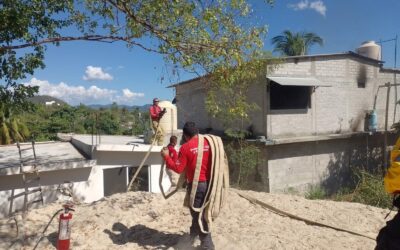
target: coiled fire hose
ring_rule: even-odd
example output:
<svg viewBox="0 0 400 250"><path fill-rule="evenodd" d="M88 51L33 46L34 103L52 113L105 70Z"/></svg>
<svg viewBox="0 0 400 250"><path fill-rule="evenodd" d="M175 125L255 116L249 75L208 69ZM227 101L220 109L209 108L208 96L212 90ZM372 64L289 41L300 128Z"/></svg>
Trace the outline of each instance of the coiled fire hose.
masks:
<svg viewBox="0 0 400 250"><path fill-rule="evenodd" d="M198 135L199 140L198 147L198 153L196 163L196 167L192 184L192 188L190 194L186 193L185 201L184 205L189 207L199 213L199 221L198 221L200 228L203 233L211 233L212 223L217 217L225 201L226 194L229 187L229 174L228 163L221 138L213 135ZM193 207L195 195L196 194L199 180L204 146L204 139L206 139L209 143L212 154L211 161L211 171L208 191L207 189L206 197L202 205L199 208ZM163 161L160 174L159 183L160 189L165 199L166 199L175 194L182 185L185 180L186 174L182 173L180 176L176 189L166 193L163 187L162 182L165 170L165 162ZM203 213L208 226L208 230L205 230L202 220Z"/></svg>

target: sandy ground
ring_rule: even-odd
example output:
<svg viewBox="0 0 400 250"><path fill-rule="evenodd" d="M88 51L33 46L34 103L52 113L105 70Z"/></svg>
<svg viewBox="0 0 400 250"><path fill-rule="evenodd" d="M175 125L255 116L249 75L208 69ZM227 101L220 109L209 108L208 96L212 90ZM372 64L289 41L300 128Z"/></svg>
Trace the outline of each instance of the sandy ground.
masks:
<svg viewBox="0 0 400 250"><path fill-rule="evenodd" d="M190 218L188 209L182 206L184 194L182 191L165 201L160 194L154 194L143 192L131 192L110 196L91 204L82 204L75 207L72 223L72 249L189 249L187 243ZM309 225L303 222L278 215L257 205L252 204L231 190L228 196L228 201L214 225L213 238L217 249L241 250L248 249L374 249L375 241L370 239L327 228ZM247 191L241 191L244 193L283 210L308 219L357 232L375 238L379 230L385 223L384 218L388 211L386 210L355 203L327 201L314 201L291 195L280 195ZM41 208L30 211L27 217L25 243L20 240L15 240L15 230L11 227L12 223L5 219L0 220L1 229L0 238L0 249L32 249L52 215L61 207L61 203L54 203ZM59 221L55 219L50 225L42 240L36 249L55 249Z"/></svg>

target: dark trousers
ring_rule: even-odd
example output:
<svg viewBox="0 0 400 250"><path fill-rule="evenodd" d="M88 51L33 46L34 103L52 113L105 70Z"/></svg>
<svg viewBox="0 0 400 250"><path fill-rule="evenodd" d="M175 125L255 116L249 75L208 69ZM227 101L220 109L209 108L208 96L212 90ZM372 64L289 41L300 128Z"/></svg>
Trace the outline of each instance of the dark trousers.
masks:
<svg viewBox="0 0 400 250"><path fill-rule="evenodd" d="M377 244L375 250L400 250L400 212L398 212L395 217L391 220L387 222L387 225L380 230L379 233L377 237Z"/></svg>
<svg viewBox="0 0 400 250"><path fill-rule="evenodd" d="M199 236L201 243L201 249L208 249L212 250L215 249L214 246L211 235L211 233L207 234L201 232L199 224L199 212L195 212L191 207L190 210L192 218L192 223L190 229L190 236L194 237ZM208 187L208 183L206 182L200 182L199 181L197 190L194 201L194 207L197 208L201 207L206 197L206 195ZM204 212L203 215L202 222L204 230L208 231L208 226L204 217ZM187 190L190 195L192 185L190 183Z"/></svg>

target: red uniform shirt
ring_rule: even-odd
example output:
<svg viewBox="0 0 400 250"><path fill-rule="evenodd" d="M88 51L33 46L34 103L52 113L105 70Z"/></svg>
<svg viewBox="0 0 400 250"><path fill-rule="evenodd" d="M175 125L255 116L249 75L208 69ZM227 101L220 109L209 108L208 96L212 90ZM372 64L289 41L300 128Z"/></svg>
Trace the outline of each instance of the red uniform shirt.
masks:
<svg viewBox="0 0 400 250"><path fill-rule="evenodd" d="M161 107L160 107L157 105L154 105L150 106L150 115L152 120L154 120L158 121L160 119L159 115L161 111Z"/></svg>
<svg viewBox="0 0 400 250"><path fill-rule="evenodd" d="M165 157L166 164L168 168L178 173L182 173L186 168L186 176L188 183L191 183L193 180L196 167L197 156L198 140L198 136L195 136L189 140L189 141L182 145L179 151L178 159L175 161L169 156ZM200 173L199 181L205 181L209 180L211 168L211 156L210 147L208 142L205 138L204 143L203 156Z"/></svg>
<svg viewBox="0 0 400 250"><path fill-rule="evenodd" d="M170 144L167 147L169 151L169 155L175 163L178 158L178 155L176 150L175 149L174 145Z"/></svg>

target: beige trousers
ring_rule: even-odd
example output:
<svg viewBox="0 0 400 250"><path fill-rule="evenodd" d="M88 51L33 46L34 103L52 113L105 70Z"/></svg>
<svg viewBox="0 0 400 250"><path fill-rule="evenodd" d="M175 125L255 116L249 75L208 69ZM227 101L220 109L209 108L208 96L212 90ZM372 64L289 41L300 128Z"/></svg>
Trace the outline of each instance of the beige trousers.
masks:
<svg viewBox="0 0 400 250"><path fill-rule="evenodd" d="M154 133L152 139L153 142L154 138L156 139L158 147L159 146L163 146L164 138L164 132L161 126L159 126L159 121L156 121L152 120L152 126ZM158 126L158 130L157 128Z"/></svg>

